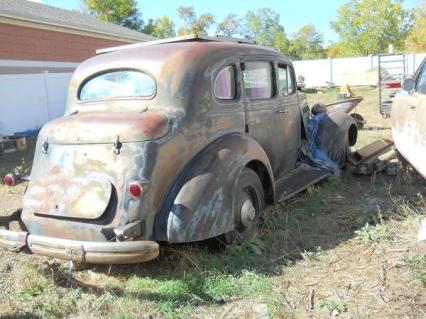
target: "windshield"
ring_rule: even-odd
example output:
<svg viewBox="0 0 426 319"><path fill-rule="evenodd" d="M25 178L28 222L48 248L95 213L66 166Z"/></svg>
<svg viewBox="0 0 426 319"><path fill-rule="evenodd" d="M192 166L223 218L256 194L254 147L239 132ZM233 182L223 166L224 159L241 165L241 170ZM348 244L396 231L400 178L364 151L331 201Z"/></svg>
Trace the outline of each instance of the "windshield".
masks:
<svg viewBox="0 0 426 319"><path fill-rule="evenodd" d="M113 71L101 74L92 78L85 82L80 91L79 99L83 101L114 98L133 97L152 97L156 91L156 85L154 80L149 76L143 72L130 70L121 70L119 71Z"/></svg>

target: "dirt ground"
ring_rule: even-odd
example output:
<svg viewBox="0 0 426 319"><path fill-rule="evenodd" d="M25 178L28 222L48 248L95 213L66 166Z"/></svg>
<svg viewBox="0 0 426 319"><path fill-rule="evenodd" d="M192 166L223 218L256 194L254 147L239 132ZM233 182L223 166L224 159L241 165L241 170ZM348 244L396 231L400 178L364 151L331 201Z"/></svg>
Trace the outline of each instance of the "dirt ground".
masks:
<svg viewBox="0 0 426 319"><path fill-rule="evenodd" d="M88 318L267 318L342 318L426 318L426 243L416 241L421 219L426 217L426 181L410 169L404 169L396 176L353 176L346 172L338 177L334 176L287 201L266 209L255 236L247 238L244 243L224 248L212 247L206 243L189 245L163 245L158 259L144 264L121 266L89 266L70 273L66 262L43 257L0 250L0 318L48 318L55 317ZM358 148L379 137L390 137L389 121L378 115L377 91L371 87L354 91L365 98L356 111L367 119L367 127L360 132ZM0 175L15 169L26 170L30 167L33 153L33 142L26 153L13 153L0 156ZM11 189L0 185L0 215L18 208L25 188L25 183ZM308 94L309 101L333 102L337 94L337 90L328 90L323 94Z"/></svg>

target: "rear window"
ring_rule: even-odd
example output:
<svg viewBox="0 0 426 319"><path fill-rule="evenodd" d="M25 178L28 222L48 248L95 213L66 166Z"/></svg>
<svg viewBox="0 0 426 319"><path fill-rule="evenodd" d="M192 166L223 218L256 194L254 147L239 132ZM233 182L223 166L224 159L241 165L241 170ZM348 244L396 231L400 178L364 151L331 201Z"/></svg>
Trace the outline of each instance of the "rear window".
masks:
<svg viewBox="0 0 426 319"><path fill-rule="evenodd" d="M235 70L233 66L227 66L220 71L216 77L214 84L214 93L217 98L220 99L230 100L235 98L236 94L235 75Z"/></svg>
<svg viewBox="0 0 426 319"><path fill-rule="evenodd" d="M152 97L156 91L156 85L154 80L148 75L142 72L133 70L120 70L118 71L114 71L103 73L92 78L85 82L80 90L79 99L83 101L118 98L133 97L140 97L145 98Z"/></svg>

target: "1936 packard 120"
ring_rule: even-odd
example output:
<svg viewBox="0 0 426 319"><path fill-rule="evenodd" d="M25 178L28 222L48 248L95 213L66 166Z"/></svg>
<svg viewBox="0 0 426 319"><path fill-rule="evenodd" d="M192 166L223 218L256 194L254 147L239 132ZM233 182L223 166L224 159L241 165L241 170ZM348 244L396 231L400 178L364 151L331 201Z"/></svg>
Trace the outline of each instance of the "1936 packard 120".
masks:
<svg viewBox="0 0 426 319"><path fill-rule="evenodd" d="M3 227L0 231L0 246L17 249L78 262L111 264L140 262L155 258L159 252L159 242L180 243L197 241L217 237L230 242L255 222L265 204L274 204L279 196L288 197L325 177L329 172L299 164L301 146L308 136L307 127L311 115L305 95L298 92L292 63L277 51L252 44L207 37L189 36L100 50L98 55L82 63L75 72L70 83L65 115L46 124L39 133L29 183L22 201L22 209L2 218ZM356 123L347 113L337 112L328 114L335 128L322 139L331 145L327 153L334 160L341 158L356 141ZM22 231L9 231L9 221L20 221ZM7 175L5 184L13 185L17 176Z"/></svg>

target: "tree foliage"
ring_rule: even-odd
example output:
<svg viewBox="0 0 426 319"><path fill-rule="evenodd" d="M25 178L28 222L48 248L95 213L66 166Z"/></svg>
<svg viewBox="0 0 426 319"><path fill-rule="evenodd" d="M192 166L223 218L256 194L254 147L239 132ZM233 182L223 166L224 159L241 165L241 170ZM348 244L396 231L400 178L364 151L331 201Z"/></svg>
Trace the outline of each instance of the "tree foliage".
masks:
<svg viewBox="0 0 426 319"><path fill-rule="evenodd" d="M175 24L168 16L164 16L155 20L150 19L146 25L143 30L144 33L149 34L155 37L162 39L174 37L176 36L175 28Z"/></svg>
<svg viewBox="0 0 426 319"><path fill-rule="evenodd" d="M285 54L288 52L289 42L284 30L284 27L279 23L280 15L271 9L269 8L264 8L256 11L248 11L244 18L245 23L242 28L243 35L248 39L252 39L256 41L256 43L260 45L273 47Z"/></svg>
<svg viewBox="0 0 426 319"><path fill-rule="evenodd" d="M232 13L230 13L225 17L223 21L218 24L216 32L219 35L226 37L232 37L237 35L241 33L241 23L236 14Z"/></svg>
<svg viewBox="0 0 426 319"><path fill-rule="evenodd" d="M138 9L136 0L83 0L89 14L98 18L102 20L123 26L132 29L140 31L143 27L143 22L141 13Z"/></svg>
<svg viewBox="0 0 426 319"><path fill-rule="evenodd" d="M413 52L426 52L426 1L423 0L420 7L415 10L413 15L414 17L414 23L412 28L410 31L406 40L406 50Z"/></svg>
<svg viewBox="0 0 426 319"><path fill-rule="evenodd" d="M409 19L409 12L403 8L400 0L351 0L339 8L337 19L331 22L331 26L339 35L341 44L344 49L343 55L361 55L376 54L385 52L389 44L393 44L397 50L402 49L407 32L410 26Z"/></svg>
<svg viewBox="0 0 426 319"><path fill-rule="evenodd" d="M323 44L323 38L322 34L317 31L314 25L310 24L306 24L299 29L296 33L291 36L289 50L289 55L294 59L300 60L303 59L317 59L325 57L325 52Z"/></svg>
<svg viewBox="0 0 426 319"><path fill-rule="evenodd" d="M184 7L186 6L180 6L178 9L179 16L183 21L185 25L179 29L179 35L195 34L202 35L206 34L209 27L214 24L214 16L208 12L197 17L193 6Z"/></svg>

